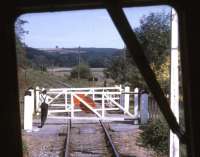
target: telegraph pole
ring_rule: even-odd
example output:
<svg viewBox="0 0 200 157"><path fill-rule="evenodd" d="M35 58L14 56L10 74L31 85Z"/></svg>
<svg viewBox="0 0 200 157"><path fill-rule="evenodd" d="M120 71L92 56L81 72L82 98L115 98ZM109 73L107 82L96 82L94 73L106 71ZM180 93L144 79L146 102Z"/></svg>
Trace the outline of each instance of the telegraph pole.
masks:
<svg viewBox="0 0 200 157"><path fill-rule="evenodd" d="M80 45L78 48L78 80L80 80Z"/></svg>
<svg viewBox="0 0 200 157"><path fill-rule="evenodd" d="M126 64L127 66L126 60L127 50L126 46L124 46L123 51L123 63L125 68L124 71L126 68ZM124 79L124 83L126 83L127 79L126 81L126 71L123 73L124 77L123 75Z"/></svg>

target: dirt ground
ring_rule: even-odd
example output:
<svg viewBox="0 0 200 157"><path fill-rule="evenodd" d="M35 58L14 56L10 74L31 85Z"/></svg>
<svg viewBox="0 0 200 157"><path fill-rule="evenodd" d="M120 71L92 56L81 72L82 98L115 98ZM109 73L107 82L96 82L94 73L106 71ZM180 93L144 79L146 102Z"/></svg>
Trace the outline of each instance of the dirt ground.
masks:
<svg viewBox="0 0 200 157"><path fill-rule="evenodd" d="M40 124L39 123L35 123L32 129L36 131L28 132L23 131L22 133L22 137L24 144L24 149L26 150L24 154L24 157L59 157L63 156L64 150L64 145L66 134L66 125L63 123L58 124L53 121L48 120L47 124L43 126L44 127L40 129L36 127Z"/></svg>
<svg viewBox="0 0 200 157"><path fill-rule="evenodd" d="M114 139L114 144L116 145L118 150L120 153L121 157L154 157L156 156L154 152L143 147L139 146L140 145L136 142L140 132L142 131L138 129L137 129L133 132L120 132L122 133L116 132L111 132L113 141Z"/></svg>
<svg viewBox="0 0 200 157"><path fill-rule="evenodd" d="M22 137L25 144L25 148L28 152L24 154L24 157L59 157L63 156L64 152L64 145L66 134L66 122L64 121L48 120L45 126L39 130L36 129L38 124L40 123L34 122L34 128L38 131L28 132L23 131L22 133ZM117 149L122 157L154 157L156 156L154 152L138 145L137 139L141 130L136 127L136 128L129 129L126 125L124 128L121 124L116 124L118 125L116 128L115 124L111 124L114 125L112 127L107 124L107 127L109 127L109 133L110 133L114 143L116 145ZM86 143L93 141L94 137L86 137L87 142ZM84 133L80 136L86 136L88 135ZM72 139L75 143L78 139L78 137L77 139ZM79 134L75 135L75 134L71 137L75 137L79 135ZM87 124L83 124L85 129ZM88 128L92 128L91 124L88 124L91 126ZM96 147L94 143L93 147ZM76 133L75 129L74 133ZM80 157L79 155L76 157ZM80 130L84 131L83 129ZM70 144L74 145L73 143Z"/></svg>

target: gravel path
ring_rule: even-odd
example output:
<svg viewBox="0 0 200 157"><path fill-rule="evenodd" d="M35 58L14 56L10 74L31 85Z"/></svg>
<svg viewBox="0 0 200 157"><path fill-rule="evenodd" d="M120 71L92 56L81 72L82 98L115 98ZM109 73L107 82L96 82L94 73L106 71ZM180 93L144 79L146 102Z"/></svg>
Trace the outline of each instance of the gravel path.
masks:
<svg viewBox="0 0 200 157"><path fill-rule="evenodd" d="M147 149L143 147L139 146L137 138L138 138L141 131L137 126L131 124L127 125L129 124L118 123L120 124L109 124L109 132L114 143L117 148L118 152L119 152L121 157L154 157L156 156L154 152Z"/></svg>
<svg viewBox="0 0 200 157"><path fill-rule="evenodd" d="M40 124L39 123L36 119L34 122L33 131L31 132L23 132L22 135L23 140L26 144L28 151L28 157L61 157L63 154L64 148L63 150L64 146L65 137L66 137L64 133L66 133L66 125L64 120L59 120L61 121L48 119L46 124L42 127L44 128L38 128L36 127Z"/></svg>

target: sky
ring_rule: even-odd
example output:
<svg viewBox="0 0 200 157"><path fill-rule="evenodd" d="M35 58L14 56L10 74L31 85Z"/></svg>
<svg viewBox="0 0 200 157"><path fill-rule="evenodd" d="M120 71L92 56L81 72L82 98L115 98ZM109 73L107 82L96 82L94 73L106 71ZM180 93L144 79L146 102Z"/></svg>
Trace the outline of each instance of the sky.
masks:
<svg viewBox="0 0 200 157"><path fill-rule="evenodd" d="M123 48L124 44L110 17L105 9L98 9L93 10L71 11L39 13L25 14L18 18L28 21L22 28L30 33L25 35L23 40L29 47L38 48L54 48L57 46L61 48L65 48L86 47L111 48ZM145 7L129 8L125 8L124 11L133 29L140 26L139 20L145 15L147 15L152 12L170 12L170 6L155 6L153 7Z"/></svg>

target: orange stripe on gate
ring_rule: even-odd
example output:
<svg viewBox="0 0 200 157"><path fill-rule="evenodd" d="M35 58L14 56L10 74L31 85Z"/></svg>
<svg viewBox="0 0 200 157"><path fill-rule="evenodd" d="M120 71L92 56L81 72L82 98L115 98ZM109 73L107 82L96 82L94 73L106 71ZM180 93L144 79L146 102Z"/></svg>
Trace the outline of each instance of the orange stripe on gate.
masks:
<svg viewBox="0 0 200 157"><path fill-rule="evenodd" d="M88 96L86 96L83 94L77 94L78 98L79 97L84 101L90 106L93 108L97 107L96 106L95 102ZM80 100L73 96L74 105L78 106L84 111L88 113L91 112L89 108L88 108L81 102L80 101Z"/></svg>

